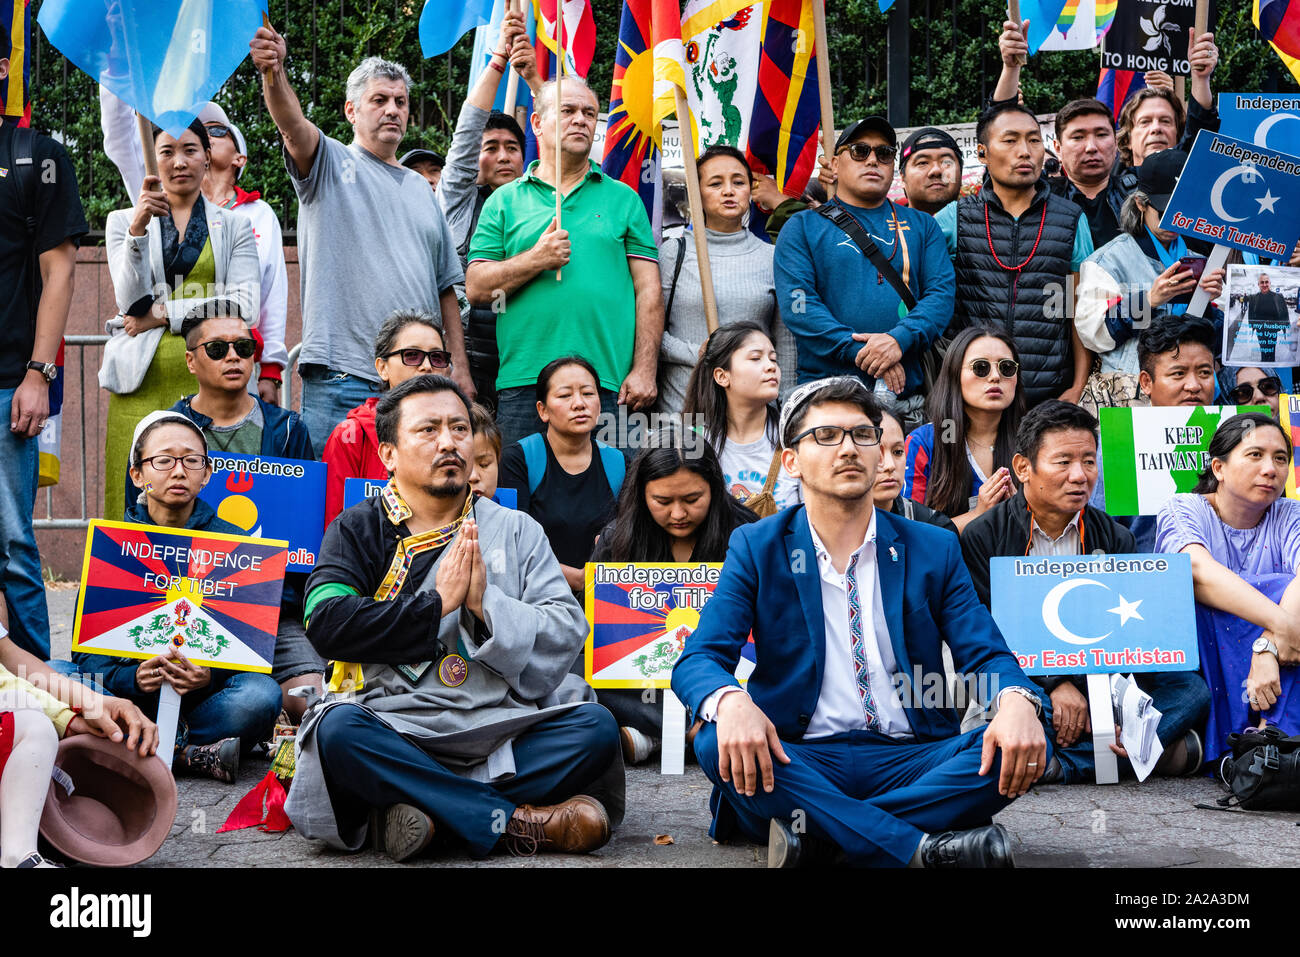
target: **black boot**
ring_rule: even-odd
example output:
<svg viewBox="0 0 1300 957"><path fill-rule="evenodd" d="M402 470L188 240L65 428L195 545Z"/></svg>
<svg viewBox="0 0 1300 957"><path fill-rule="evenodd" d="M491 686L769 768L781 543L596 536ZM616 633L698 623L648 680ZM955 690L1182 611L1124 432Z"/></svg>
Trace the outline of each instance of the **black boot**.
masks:
<svg viewBox="0 0 1300 957"><path fill-rule="evenodd" d="M949 831L926 836L919 847L922 866L929 868L1010 868L1014 866L1009 838L1004 827L998 824L958 831Z"/></svg>

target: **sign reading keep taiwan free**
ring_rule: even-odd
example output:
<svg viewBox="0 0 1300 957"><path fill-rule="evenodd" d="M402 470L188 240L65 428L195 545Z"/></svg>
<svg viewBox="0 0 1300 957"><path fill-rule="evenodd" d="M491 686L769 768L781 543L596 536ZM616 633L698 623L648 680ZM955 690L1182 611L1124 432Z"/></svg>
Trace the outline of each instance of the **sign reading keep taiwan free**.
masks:
<svg viewBox="0 0 1300 957"><path fill-rule="evenodd" d="M1293 156L1300 156L1300 94L1220 93L1218 97L1220 120L1219 132L1225 136L1248 142Z"/></svg>
<svg viewBox="0 0 1300 957"><path fill-rule="evenodd" d="M992 615L1021 668L1029 675L1197 670L1199 663L1190 555L1183 554L1130 554L1069 557L994 557L989 561Z"/></svg>
<svg viewBox="0 0 1300 957"><path fill-rule="evenodd" d="M1100 434L1106 512L1112 516L1155 515L1174 494L1191 491L1200 473L1208 464L1208 447L1220 422L1240 412L1270 410L1257 406L1199 406L1191 407L1099 408Z"/></svg>
<svg viewBox="0 0 1300 957"><path fill-rule="evenodd" d="M714 591L723 563L587 563L585 570L585 606L590 630L585 650L586 680L594 688L669 688L672 669L699 621L700 613ZM743 683L754 669L755 659L752 637L744 647L736 675Z"/></svg>
<svg viewBox="0 0 1300 957"><path fill-rule="evenodd" d="M324 531L325 490L327 466L322 462L217 452L210 456L214 473L199 496L215 509L219 517L239 527L253 537L269 536L289 542L288 571L311 571L316 563Z"/></svg>
<svg viewBox="0 0 1300 957"><path fill-rule="evenodd" d="M287 554L285 541L95 520L89 528L74 627L72 650L144 660L177 648L194 664L225 669L269 673L272 667Z"/></svg>
<svg viewBox="0 0 1300 957"><path fill-rule="evenodd" d="M1161 228L1217 244L1230 246L1271 258L1288 258L1300 235L1300 217L1294 214L1300 203L1300 158L1203 129L1198 135L1161 220Z"/></svg>

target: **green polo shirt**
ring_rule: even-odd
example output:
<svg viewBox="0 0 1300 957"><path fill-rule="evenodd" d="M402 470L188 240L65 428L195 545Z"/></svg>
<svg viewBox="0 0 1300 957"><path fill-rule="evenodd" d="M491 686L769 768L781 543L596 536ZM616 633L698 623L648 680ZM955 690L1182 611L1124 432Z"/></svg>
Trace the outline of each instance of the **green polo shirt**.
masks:
<svg viewBox="0 0 1300 957"><path fill-rule="evenodd" d="M639 195L622 182L604 175L596 163L589 160L590 168L584 180L563 198L561 224L569 234L572 254L557 283L555 271L545 270L508 297L497 317L496 331L500 360L497 389L534 385L542 368L552 359L571 354L583 355L596 368L602 388L617 392L631 368L635 334L635 296L628 257L657 261L658 255L645 209ZM484 205L468 253L468 262L508 260L533 248L555 214L555 188L537 178L539 162L534 160L521 178L494 190Z"/></svg>

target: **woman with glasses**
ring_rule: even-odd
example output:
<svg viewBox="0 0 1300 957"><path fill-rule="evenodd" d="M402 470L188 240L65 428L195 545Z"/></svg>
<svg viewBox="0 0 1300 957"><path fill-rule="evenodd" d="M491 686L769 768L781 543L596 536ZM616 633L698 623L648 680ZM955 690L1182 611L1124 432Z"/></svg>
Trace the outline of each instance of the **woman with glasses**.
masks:
<svg viewBox="0 0 1300 957"><path fill-rule="evenodd" d="M1220 383L1227 382L1231 384L1225 390L1225 401L1238 406L1250 405L1267 406L1274 420L1279 419L1279 396L1283 389L1281 379L1270 371L1263 370L1257 367L1225 367L1220 376Z"/></svg>
<svg viewBox="0 0 1300 957"><path fill-rule="evenodd" d="M136 206L108 214L105 242L118 313L106 326L111 338L105 349L98 380L111 393L104 460L115 465L105 470L104 518L120 518L124 499L123 476L117 464L127 460L132 426L148 411L172 405L179 397L195 392L195 379L186 367L184 342L179 334L182 321L198 301L216 298L236 300L243 316L257 317L260 310L260 267L252 225L245 215L204 201L200 189L210 162L210 143L206 129L196 119L178 138L155 128L153 146L160 176L145 178Z"/></svg>
<svg viewBox="0 0 1300 957"><path fill-rule="evenodd" d="M142 661L74 652L75 668L113 695L133 701L151 720L156 719L160 688L165 680L182 696L173 768L231 783L237 776L240 756L249 754L256 744L269 739L281 707L281 688L270 675L203 667L193 664L177 649ZM135 428L130 451L132 481L145 490L139 502L126 510L126 521L175 529L244 535L246 531L219 518L211 506L197 497L212 475L208 447L202 429L178 411L155 411L144 417ZM172 742L159 742L164 749Z"/></svg>
<svg viewBox="0 0 1300 957"><path fill-rule="evenodd" d="M452 362L450 353L446 350L440 321L428 312L399 309L383 321L376 337L374 353L375 368L381 382L381 391L385 391L419 375L432 373L450 377ZM335 426L326 444L322 458L327 466L326 525L330 523L343 509L345 481L350 477L386 481L390 475L378 456L378 441L375 428L375 409L380 397L376 395L349 411L344 421Z"/></svg>
<svg viewBox="0 0 1300 957"><path fill-rule="evenodd" d="M999 327L971 326L958 333L948 350L927 405L930 421L908 435L903 495L949 516L960 532L972 519L1015 494L1011 465L1019 423L1027 405L1020 375L1019 355L1012 338Z"/></svg>

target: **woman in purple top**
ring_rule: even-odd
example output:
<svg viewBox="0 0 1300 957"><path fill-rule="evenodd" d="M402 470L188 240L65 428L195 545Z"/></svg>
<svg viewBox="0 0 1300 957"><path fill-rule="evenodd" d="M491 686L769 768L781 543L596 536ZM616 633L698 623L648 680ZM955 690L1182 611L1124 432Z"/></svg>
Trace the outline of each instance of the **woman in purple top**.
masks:
<svg viewBox="0 0 1300 957"><path fill-rule="evenodd" d="M1225 752L1227 733L1249 726L1278 725L1286 734L1300 733L1300 692L1294 691L1297 670L1289 666L1300 661L1300 502L1282 497L1292 453L1290 441L1274 420L1255 412L1233 416L1220 424L1209 447L1210 461L1192 493L1175 495L1158 515L1156 549L1165 553L1187 552L1191 557L1202 668L1213 697L1207 732L1207 757Z"/></svg>

